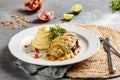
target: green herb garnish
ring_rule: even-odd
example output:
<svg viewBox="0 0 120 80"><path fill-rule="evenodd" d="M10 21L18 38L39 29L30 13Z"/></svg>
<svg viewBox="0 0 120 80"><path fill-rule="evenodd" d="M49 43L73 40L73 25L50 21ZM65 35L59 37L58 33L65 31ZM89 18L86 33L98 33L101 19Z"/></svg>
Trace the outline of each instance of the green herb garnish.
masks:
<svg viewBox="0 0 120 80"><path fill-rule="evenodd" d="M111 8L112 8L112 12L114 12L120 10L120 0L112 0L111 3L112 3Z"/></svg>
<svg viewBox="0 0 120 80"><path fill-rule="evenodd" d="M49 39L49 41L51 41L57 37L61 36L67 31L59 25L54 25L56 26L50 27L50 29L51 35Z"/></svg>

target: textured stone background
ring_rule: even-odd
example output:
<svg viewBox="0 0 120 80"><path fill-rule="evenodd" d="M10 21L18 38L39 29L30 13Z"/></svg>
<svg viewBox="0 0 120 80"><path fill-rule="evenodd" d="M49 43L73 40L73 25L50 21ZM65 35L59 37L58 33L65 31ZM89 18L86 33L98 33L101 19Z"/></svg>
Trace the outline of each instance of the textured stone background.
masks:
<svg viewBox="0 0 120 80"><path fill-rule="evenodd" d="M61 23L61 21L63 18L63 13L70 13L71 11L71 6L77 3L81 3L83 5L83 9L81 13L80 14L75 16L71 21L65 23L94 23L98 20L99 20L105 16L109 14L111 14L110 7L110 0L43 0L43 5L40 11L37 12L45 11L43 10L49 11L53 10L58 18L45 23L43 24L50 24ZM40 76L29 76L19 69L14 66L13 63L16 59L16 58L11 55L10 51L9 51L7 46L9 41L12 36L22 30L24 29L20 29L12 30L11 27L3 27L0 23L0 80L33 80L37 79L38 80L54 80L51 78ZM32 21L36 20L36 14L38 13L30 13L25 10L24 5L24 1L26 0L0 0L0 19L7 20L7 19L11 19L11 16L14 15L18 14L22 14L22 16L26 16ZM32 27L36 25L39 25L39 23L31 23L30 22L29 27ZM98 18L95 20L92 19L96 16ZM63 79L66 80L72 80L70 79ZM39 22L42 23L44 22Z"/></svg>

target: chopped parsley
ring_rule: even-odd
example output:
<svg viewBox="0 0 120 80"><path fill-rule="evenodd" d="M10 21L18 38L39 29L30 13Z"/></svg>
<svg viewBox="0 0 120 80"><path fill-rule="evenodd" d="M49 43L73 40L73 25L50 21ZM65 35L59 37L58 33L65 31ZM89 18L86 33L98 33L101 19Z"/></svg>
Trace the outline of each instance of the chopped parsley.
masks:
<svg viewBox="0 0 120 80"><path fill-rule="evenodd" d="M51 41L57 37L61 36L66 32L68 32L66 30L59 25L55 25L55 26L50 27L50 30L51 34L49 40L50 41Z"/></svg>

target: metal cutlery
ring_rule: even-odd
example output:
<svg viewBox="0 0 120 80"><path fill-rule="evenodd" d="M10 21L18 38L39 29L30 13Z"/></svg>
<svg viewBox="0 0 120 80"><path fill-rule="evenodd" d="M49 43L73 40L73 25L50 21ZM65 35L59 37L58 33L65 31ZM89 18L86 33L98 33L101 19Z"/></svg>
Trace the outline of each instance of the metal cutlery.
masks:
<svg viewBox="0 0 120 80"><path fill-rule="evenodd" d="M112 54L111 47L107 44L109 44L109 38L107 37L104 39L107 41L104 41L104 48L108 55L109 67L110 73L114 73L116 70L113 58L112 59Z"/></svg>
<svg viewBox="0 0 120 80"><path fill-rule="evenodd" d="M104 48L108 55L109 67L110 73L114 73L116 70L116 68L112 57L112 53L111 49L114 50L115 54L120 57L120 52L110 44L110 42L109 38L106 38L104 39L101 34L98 30L97 27L93 27L95 28L92 28L92 30L95 34L95 35L99 37L101 43L102 41L104 44Z"/></svg>

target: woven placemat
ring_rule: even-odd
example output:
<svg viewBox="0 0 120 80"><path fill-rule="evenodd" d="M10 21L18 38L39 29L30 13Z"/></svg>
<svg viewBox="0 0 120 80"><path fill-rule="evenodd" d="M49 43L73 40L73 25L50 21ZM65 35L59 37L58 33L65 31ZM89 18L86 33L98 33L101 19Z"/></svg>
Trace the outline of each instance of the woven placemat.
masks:
<svg viewBox="0 0 120 80"><path fill-rule="evenodd" d="M110 74L109 70L108 63L107 53L104 50L102 42L100 45L100 49L97 51L95 55L94 55L90 58L79 63L74 64L67 72L66 75L67 77L76 78L110 78L120 76L120 57L119 57L114 53L112 54L115 64L116 68L116 72L114 74ZM103 37L104 37L108 36L112 42L112 45L118 49L120 52L120 32L116 30L111 29L106 27L93 25L87 24L75 24L76 26L80 26L86 28L90 30L92 30L93 27L97 27L98 31L100 32Z"/></svg>

